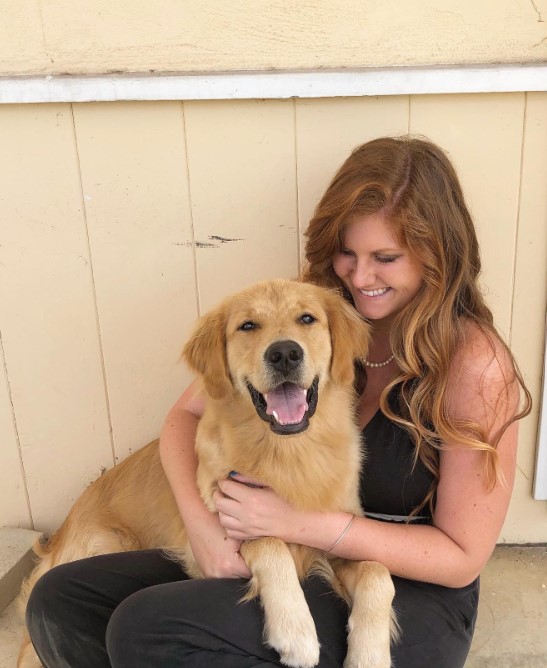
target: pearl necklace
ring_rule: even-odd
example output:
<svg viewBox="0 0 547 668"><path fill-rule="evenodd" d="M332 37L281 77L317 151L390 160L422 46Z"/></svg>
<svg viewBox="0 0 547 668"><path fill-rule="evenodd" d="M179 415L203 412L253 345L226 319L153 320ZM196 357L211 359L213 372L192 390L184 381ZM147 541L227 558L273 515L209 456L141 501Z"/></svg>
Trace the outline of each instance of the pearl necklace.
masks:
<svg viewBox="0 0 547 668"><path fill-rule="evenodd" d="M382 362L372 362L362 357L360 359L363 364L365 367L374 368L379 368L384 367L391 363L394 359L394 355L392 354L388 359Z"/></svg>

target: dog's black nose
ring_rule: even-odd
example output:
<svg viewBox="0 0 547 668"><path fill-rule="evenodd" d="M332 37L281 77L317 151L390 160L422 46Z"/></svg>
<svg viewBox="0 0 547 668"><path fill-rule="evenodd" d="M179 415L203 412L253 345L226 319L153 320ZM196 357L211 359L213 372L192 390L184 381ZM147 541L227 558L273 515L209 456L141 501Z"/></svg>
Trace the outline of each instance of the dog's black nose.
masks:
<svg viewBox="0 0 547 668"><path fill-rule="evenodd" d="M282 372L287 372L296 368L301 362L304 356L303 350L299 344L291 340L284 340L271 344L265 352L265 359L275 370Z"/></svg>

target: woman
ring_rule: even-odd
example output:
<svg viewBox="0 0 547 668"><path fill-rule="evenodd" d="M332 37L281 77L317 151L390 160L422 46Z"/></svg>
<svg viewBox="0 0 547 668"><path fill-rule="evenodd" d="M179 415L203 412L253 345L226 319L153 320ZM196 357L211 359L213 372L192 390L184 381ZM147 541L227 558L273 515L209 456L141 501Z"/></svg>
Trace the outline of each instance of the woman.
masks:
<svg viewBox="0 0 547 668"><path fill-rule="evenodd" d="M383 562L392 573L396 587L395 603L402 639L391 649L395 668L455 668L463 666L470 647L476 617L480 574L495 545L506 514L514 478L518 420L529 412L530 398L510 351L498 336L477 284L480 262L475 232L455 171L443 152L430 142L409 138L382 138L361 146L346 160L325 193L308 228L306 280L341 289L362 316L371 322L373 335L368 359L357 364L358 418L368 449L362 473L362 503L367 515L352 522L346 513L298 512L269 489L241 484L251 482L236 475L221 483L215 498L218 514L208 512L196 489L193 439L204 404L192 385L169 412L161 434L162 462L184 520L197 561L210 580L188 581L178 567L153 551L102 556L56 568L35 586L27 618L31 635L45 666L173 667L178 666L245 667L281 665L275 652L262 644L262 620L258 602L238 604L249 571L238 551L241 541L267 535L328 550L343 558ZM303 585L321 641L321 667L332 668L343 665L348 610L319 579L311 578ZM49 610L61 595L67 603L57 614ZM519 410L520 388L524 394L524 408Z"/></svg>

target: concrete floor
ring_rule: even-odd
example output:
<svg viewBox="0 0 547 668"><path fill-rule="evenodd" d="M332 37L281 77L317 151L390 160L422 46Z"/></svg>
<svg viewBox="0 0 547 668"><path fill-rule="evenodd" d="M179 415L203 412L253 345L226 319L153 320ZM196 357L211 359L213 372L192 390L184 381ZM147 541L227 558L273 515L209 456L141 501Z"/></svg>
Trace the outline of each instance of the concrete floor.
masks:
<svg viewBox="0 0 547 668"><path fill-rule="evenodd" d="M547 668L547 546L533 547L520 547L498 546L482 576L481 594L477 627L473 644L466 668ZM21 628L13 602L0 616L0 668L15 668ZM437 668L434 666L425 666L422 668Z"/></svg>
<svg viewBox="0 0 547 668"><path fill-rule="evenodd" d="M471 652L465 668L547 668L547 546L533 547L515 547L501 546L496 549L481 578L481 593L477 626Z"/></svg>

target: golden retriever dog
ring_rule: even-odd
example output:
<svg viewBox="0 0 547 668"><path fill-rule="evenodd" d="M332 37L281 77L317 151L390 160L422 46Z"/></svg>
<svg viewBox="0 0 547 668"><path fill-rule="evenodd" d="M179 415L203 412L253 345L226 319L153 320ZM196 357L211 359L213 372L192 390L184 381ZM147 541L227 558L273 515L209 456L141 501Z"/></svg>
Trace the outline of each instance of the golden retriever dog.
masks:
<svg viewBox="0 0 547 668"><path fill-rule="evenodd" d="M358 491L362 455L360 434L354 420L354 359L367 353L368 326L337 293L315 286L293 281L280 280L261 283L228 298L201 319L182 353L189 366L201 377L207 405L199 425L196 442L199 490L210 511L216 512L212 496L218 481L233 471L265 483L297 508L322 511L344 511L362 516ZM320 649L315 626L299 582L312 570L321 573L351 605L346 668L390 668L390 640L394 625L391 610L394 588L388 570L378 563L343 560L323 551L267 537L242 543L241 552L252 574L248 597L258 596L264 609L264 641L278 652L284 665L307 668L318 664ZM23 604L37 578L56 564L103 553L153 547L168 549L192 577L202 578L160 461L158 445L156 441L133 454L90 485L75 504L63 524L46 545L36 548L41 560L22 589ZM40 664L27 638L21 651L18 666L26 668Z"/></svg>

